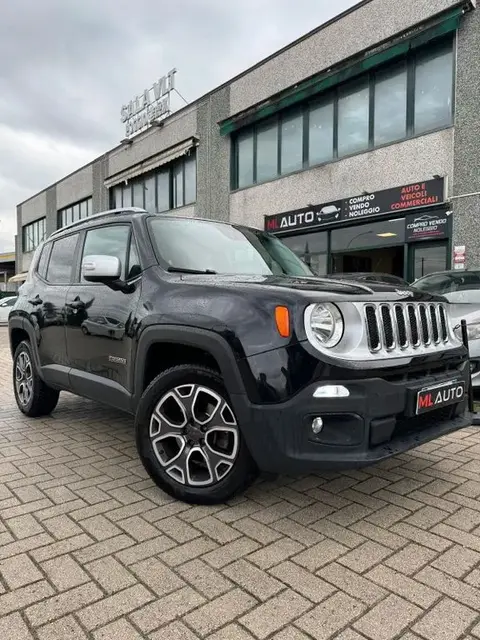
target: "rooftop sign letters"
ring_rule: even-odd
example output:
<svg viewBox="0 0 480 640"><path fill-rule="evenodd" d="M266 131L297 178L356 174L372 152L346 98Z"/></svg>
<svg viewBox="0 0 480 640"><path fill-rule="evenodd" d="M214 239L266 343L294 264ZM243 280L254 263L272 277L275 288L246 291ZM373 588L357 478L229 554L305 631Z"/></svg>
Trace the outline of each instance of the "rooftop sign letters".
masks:
<svg viewBox="0 0 480 640"><path fill-rule="evenodd" d="M444 202L444 178L436 178L424 182L416 183L371 193L365 193L358 196L324 204L317 205L294 211L265 217L265 230L272 232L305 229L343 221L356 220L393 212L401 213L409 210L438 204Z"/></svg>
<svg viewBox="0 0 480 640"><path fill-rule="evenodd" d="M172 69L165 75L155 82L151 88L145 90L121 108L121 122L125 124L125 131L126 137L132 136L148 126L153 121L159 120L170 114L170 96L171 92L175 87L175 79L176 69Z"/></svg>

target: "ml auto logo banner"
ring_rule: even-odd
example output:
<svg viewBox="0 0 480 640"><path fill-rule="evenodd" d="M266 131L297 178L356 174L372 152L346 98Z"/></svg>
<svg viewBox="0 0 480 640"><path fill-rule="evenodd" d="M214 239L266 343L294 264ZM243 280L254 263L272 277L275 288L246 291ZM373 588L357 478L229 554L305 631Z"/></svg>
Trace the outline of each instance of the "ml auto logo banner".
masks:
<svg viewBox="0 0 480 640"><path fill-rule="evenodd" d="M444 201L444 177L423 182L412 184L358 196L324 204L312 206L306 208L265 217L265 231L275 232L310 228L342 221L362 219L381 214L392 212L401 213L406 210L438 204Z"/></svg>

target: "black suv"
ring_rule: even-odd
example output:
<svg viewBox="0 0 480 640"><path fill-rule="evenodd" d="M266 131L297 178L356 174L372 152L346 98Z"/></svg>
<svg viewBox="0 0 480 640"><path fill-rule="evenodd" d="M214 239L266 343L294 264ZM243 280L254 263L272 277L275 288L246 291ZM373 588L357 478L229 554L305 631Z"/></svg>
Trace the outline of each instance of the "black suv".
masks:
<svg viewBox="0 0 480 640"><path fill-rule="evenodd" d="M262 231L216 221L150 214L140 209L122 209L98 214L60 229L37 249L27 278L9 318L9 335L14 362L13 385L19 409L28 416L41 416L53 412L62 389L135 414L137 448L147 471L163 490L184 501L207 504L224 501L249 484L259 470L276 473L306 473L314 470L369 465L470 424L468 349L452 331L445 299L412 289L377 283L362 284L317 278L278 238Z"/></svg>

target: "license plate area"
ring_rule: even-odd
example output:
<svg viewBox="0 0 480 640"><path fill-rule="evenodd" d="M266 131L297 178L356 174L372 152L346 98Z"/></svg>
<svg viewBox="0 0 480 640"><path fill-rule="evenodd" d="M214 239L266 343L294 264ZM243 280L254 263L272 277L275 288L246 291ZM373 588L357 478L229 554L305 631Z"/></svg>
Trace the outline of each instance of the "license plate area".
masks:
<svg viewBox="0 0 480 640"><path fill-rule="evenodd" d="M456 379L441 383L428 386L418 391L416 395L415 414L420 415L438 409L459 403L464 399L466 390L465 381Z"/></svg>

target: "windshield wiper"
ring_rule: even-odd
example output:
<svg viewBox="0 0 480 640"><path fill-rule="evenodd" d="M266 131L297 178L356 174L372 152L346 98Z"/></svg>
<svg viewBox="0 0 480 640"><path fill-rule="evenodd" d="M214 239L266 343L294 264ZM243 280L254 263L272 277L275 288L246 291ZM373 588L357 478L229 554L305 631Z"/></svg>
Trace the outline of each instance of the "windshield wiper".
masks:
<svg viewBox="0 0 480 640"><path fill-rule="evenodd" d="M169 272L174 273L197 274L216 274L217 272L209 269L203 270L192 269L180 267L171 266L167 268L168 273Z"/></svg>

